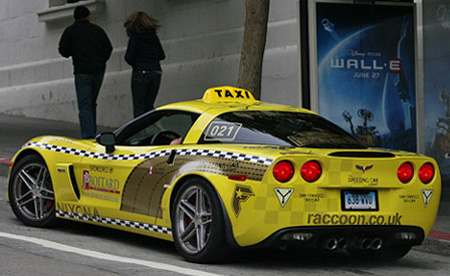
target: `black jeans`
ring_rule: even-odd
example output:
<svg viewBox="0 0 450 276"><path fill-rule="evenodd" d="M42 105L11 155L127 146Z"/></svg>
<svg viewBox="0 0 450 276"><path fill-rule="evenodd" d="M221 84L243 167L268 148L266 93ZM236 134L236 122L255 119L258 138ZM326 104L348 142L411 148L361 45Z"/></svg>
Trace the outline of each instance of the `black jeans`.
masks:
<svg viewBox="0 0 450 276"><path fill-rule="evenodd" d="M131 84L133 104L134 117L137 117L142 114L153 109L154 109L154 103L160 86L161 76L161 71L156 71L133 70L132 75L132 79Z"/></svg>
<svg viewBox="0 0 450 276"><path fill-rule="evenodd" d="M83 139L90 139L95 138L96 132L96 108L97 104L96 102L102 83L104 76L104 72L97 74L75 74L75 85L77 97L78 107L79 113L78 113L80 124L81 130L81 134Z"/></svg>

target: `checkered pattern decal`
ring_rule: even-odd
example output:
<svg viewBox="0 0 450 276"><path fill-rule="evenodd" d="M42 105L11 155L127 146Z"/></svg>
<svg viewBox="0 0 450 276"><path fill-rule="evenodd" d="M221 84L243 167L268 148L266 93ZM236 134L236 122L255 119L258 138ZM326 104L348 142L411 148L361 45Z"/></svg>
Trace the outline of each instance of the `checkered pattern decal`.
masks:
<svg viewBox="0 0 450 276"><path fill-rule="evenodd" d="M99 153L53 145L37 142L26 143L26 146L33 146L56 152L64 153L74 155L85 157L108 160L136 160L153 159L153 158L166 156L170 154L171 150L165 150L141 154L127 154L125 155L121 154L117 155L113 154ZM177 150L177 155L202 156L220 158L251 162L263 164L269 166L273 163L273 159L244 154L220 151L193 149L183 149L181 150Z"/></svg>
<svg viewBox="0 0 450 276"><path fill-rule="evenodd" d="M35 142L31 142L26 144L25 146L33 146L56 152L64 153L74 155L85 157L100 159L109 160L133 160L152 159L152 158L165 156L170 154L171 150L166 150L134 155L135 154L124 154L126 155L120 154L118 155L102 153L91 152L83 150L76 149L59 146L52 145L44 143Z"/></svg>
<svg viewBox="0 0 450 276"><path fill-rule="evenodd" d="M203 150L193 149L183 149L177 151L177 155L201 156L220 158L228 159L232 159L240 161L245 161L259 163L269 166L272 164L273 160L271 159L256 156L243 154L234 153L221 151Z"/></svg>
<svg viewBox="0 0 450 276"><path fill-rule="evenodd" d="M109 218L105 218L97 216L93 216L86 214L82 214L70 212L65 212L60 210L55 213L59 217L63 217L72 219L88 221L100 223L104 224L115 225L132 228L139 229L171 235L172 235L172 230L165 227L138 222Z"/></svg>

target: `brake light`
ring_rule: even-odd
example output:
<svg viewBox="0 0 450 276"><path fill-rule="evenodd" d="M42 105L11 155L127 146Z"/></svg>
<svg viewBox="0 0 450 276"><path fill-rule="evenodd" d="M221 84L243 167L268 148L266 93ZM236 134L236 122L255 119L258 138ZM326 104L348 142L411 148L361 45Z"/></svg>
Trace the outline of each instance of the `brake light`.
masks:
<svg viewBox="0 0 450 276"><path fill-rule="evenodd" d="M411 163L408 162L401 164L397 171L397 175L399 180L403 183L405 183L409 182L412 178L414 173L414 169Z"/></svg>
<svg viewBox="0 0 450 276"><path fill-rule="evenodd" d="M301 170L301 174L304 180L308 182L313 182L319 179L322 173L322 169L320 165L317 161L308 161L302 166Z"/></svg>
<svg viewBox="0 0 450 276"><path fill-rule="evenodd" d="M273 169L273 174L276 180L280 181L281 182L286 182L292 179L292 178L294 174L294 168L290 161L281 161L275 165Z"/></svg>
<svg viewBox="0 0 450 276"><path fill-rule="evenodd" d="M424 163L426 164L422 165L419 171L419 178L424 184L428 184L434 177L435 173L434 166L430 163Z"/></svg>

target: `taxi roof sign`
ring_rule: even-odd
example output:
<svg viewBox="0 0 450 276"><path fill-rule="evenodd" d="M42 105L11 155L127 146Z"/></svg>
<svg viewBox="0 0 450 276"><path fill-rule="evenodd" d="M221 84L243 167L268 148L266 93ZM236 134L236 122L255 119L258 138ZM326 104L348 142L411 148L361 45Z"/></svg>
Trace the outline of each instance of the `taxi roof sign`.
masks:
<svg viewBox="0 0 450 276"><path fill-rule="evenodd" d="M217 87L210 88L206 90L202 99L208 103L234 103L253 104L261 102L256 100L250 91L240 88L229 86L223 86Z"/></svg>

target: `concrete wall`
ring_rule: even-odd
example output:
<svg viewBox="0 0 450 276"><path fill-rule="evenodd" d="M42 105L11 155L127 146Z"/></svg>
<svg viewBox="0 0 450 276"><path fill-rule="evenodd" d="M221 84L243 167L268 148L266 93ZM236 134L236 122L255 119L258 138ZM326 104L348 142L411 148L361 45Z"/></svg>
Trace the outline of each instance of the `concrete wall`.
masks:
<svg viewBox="0 0 450 276"><path fill-rule="evenodd" d="M132 118L130 82L131 68L125 63L123 58L127 42L127 38L122 24L127 16L136 10L143 10L159 19L162 26L159 33L167 58L163 63L163 78L156 106L175 101L200 98L207 87L222 85L236 85L245 16L245 0L110 0L96 1L101 8L93 16L93 22L103 27L108 34L114 46L114 52L107 65L107 72L98 101L98 124L106 126L118 126ZM39 22L39 13L48 9L56 0L0 0L0 113L74 122L78 122L76 99L73 80L71 60L60 57L57 50L58 41L64 29L73 22L71 17L45 22ZM298 75L298 0L283 0L271 2L268 35L264 60L262 88L262 100L300 106Z"/></svg>

